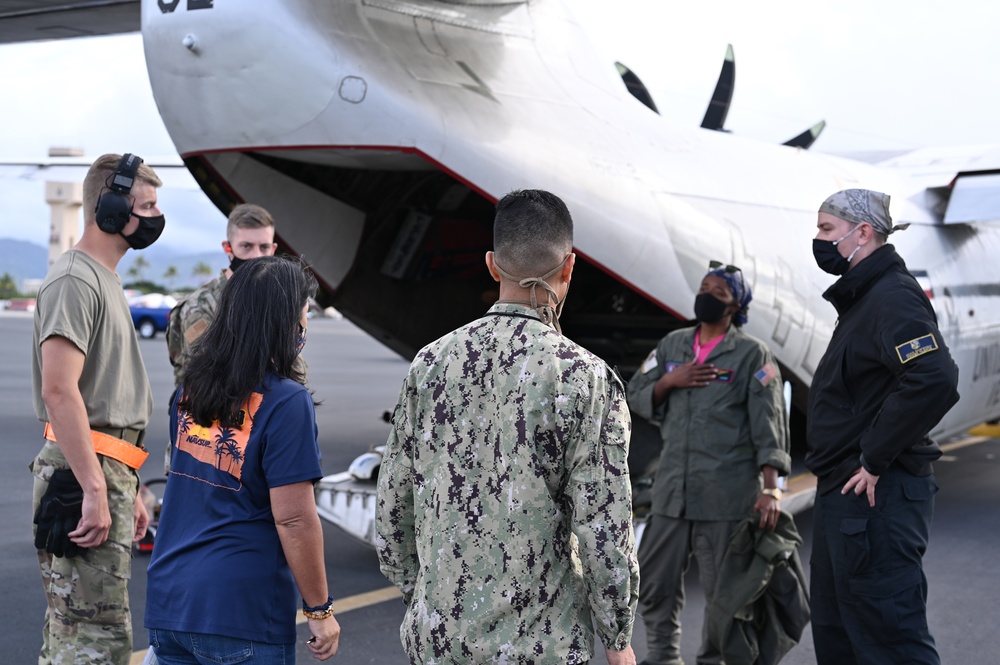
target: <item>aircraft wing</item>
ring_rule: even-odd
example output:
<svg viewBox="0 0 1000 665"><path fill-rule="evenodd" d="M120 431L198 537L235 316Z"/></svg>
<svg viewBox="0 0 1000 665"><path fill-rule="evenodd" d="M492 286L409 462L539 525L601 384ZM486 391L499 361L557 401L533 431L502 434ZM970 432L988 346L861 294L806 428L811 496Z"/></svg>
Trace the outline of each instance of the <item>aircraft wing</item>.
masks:
<svg viewBox="0 0 1000 665"><path fill-rule="evenodd" d="M0 0L0 44L71 38L136 32L140 30L140 0Z"/></svg>
<svg viewBox="0 0 1000 665"><path fill-rule="evenodd" d="M871 160L880 167L905 174L911 184L907 197L907 206L898 217L899 222L942 224L1000 223L1000 144L979 145L923 148L881 160Z"/></svg>

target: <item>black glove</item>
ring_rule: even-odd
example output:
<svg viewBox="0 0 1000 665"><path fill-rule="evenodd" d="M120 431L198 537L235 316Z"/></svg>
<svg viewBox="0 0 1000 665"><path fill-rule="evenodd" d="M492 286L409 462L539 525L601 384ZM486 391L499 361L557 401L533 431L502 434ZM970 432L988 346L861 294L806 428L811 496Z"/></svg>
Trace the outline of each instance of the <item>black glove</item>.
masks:
<svg viewBox="0 0 1000 665"><path fill-rule="evenodd" d="M35 512L33 522L37 526L35 538L35 549L43 549L57 557L75 557L82 548L70 540L69 533L77 528L82 516L83 490L70 469L60 469L53 472L49 485Z"/></svg>

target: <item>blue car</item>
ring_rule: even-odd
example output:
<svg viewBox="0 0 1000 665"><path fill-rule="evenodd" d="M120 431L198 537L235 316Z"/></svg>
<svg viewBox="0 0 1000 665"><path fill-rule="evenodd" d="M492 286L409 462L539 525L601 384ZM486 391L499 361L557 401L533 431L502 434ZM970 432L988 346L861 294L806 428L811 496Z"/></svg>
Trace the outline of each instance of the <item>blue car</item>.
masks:
<svg viewBox="0 0 1000 665"><path fill-rule="evenodd" d="M139 336L145 339L151 339L159 332L165 332L167 325L169 312L177 302L172 296L161 294L147 294L131 298L129 302L132 319Z"/></svg>

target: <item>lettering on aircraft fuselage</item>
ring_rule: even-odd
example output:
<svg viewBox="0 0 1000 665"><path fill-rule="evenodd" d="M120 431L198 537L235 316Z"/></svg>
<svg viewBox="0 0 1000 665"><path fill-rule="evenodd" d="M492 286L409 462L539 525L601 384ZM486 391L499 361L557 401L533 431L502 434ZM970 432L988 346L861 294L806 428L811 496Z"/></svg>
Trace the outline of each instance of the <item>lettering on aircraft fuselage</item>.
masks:
<svg viewBox="0 0 1000 665"><path fill-rule="evenodd" d="M1000 374L1000 343L993 343L987 346L976 348L972 382L979 381L979 379Z"/></svg>
<svg viewBox="0 0 1000 665"><path fill-rule="evenodd" d="M995 381L990 391L986 404L986 409L993 411L1000 405L1000 381Z"/></svg>
<svg viewBox="0 0 1000 665"><path fill-rule="evenodd" d="M214 0L187 0L186 7L187 11L202 9L213 9ZM181 0L158 0L157 4L162 13L166 14L174 12L179 5Z"/></svg>
<svg viewBox="0 0 1000 665"><path fill-rule="evenodd" d="M777 316L771 338L778 346L784 347L788 339L792 326L803 329L805 321L805 296L799 292L799 282L794 279L794 272L790 264L779 258L775 265L775 272L774 281L775 285L774 302L773 306Z"/></svg>

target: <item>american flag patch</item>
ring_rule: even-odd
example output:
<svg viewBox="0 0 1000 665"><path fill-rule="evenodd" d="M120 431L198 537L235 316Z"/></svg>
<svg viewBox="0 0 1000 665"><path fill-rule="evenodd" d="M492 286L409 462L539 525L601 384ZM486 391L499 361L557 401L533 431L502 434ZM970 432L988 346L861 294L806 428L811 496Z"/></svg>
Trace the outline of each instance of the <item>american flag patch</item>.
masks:
<svg viewBox="0 0 1000 665"><path fill-rule="evenodd" d="M778 373L776 369L771 363L767 363L759 370L754 374L754 378L758 380L761 384L766 386L770 381L778 376Z"/></svg>

